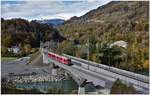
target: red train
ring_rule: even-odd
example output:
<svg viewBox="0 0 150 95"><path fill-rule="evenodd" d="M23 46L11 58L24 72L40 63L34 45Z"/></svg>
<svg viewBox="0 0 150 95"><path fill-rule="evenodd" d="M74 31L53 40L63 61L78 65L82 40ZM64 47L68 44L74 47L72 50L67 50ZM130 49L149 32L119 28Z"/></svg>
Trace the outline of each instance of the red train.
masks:
<svg viewBox="0 0 150 95"><path fill-rule="evenodd" d="M48 53L48 57L54 60L67 65L73 65L71 63L71 59L67 58L68 57L61 56L57 54L50 52Z"/></svg>

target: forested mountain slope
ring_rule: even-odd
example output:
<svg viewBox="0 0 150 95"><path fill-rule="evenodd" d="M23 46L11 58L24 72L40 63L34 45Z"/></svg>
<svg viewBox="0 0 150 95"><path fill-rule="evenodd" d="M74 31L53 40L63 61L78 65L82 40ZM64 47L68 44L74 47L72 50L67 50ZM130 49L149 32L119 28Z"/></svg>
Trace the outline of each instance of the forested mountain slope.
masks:
<svg viewBox="0 0 150 95"><path fill-rule="evenodd" d="M54 41L58 41L59 39L59 41L63 40L63 37L60 36L58 31L51 26L50 25L37 23L33 21L31 22L26 21L28 20L20 19L13 19L7 20L1 19L2 23L1 21L1 32L2 42L2 46L7 47L15 46L19 46L30 45L32 47L39 47L40 43L40 41L46 42L44 41L49 41L53 40Z"/></svg>
<svg viewBox="0 0 150 95"><path fill-rule="evenodd" d="M90 59L91 60L104 64L110 65L129 70L134 71L142 70L148 68L148 58L149 38L148 34L149 28L149 1L113 1L105 5L101 6L94 10L92 10L80 17L73 17L64 23L62 26L58 27L58 30L69 40L74 42L79 45L87 45L89 41L89 45ZM128 42L128 47L129 48L118 51L116 51L120 49L111 49L107 48L107 44L105 43L112 43L121 40ZM75 55L79 57L87 58L81 53L83 51L81 46L81 48L78 48L74 54ZM126 55L128 56L124 57L120 54ZM111 63L109 63L109 60L111 60ZM107 55L111 55L112 56L107 56Z"/></svg>
<svg viewBox="0 0 150 95"><path fill-rule="evenodd" d="M32 53L36 52L40 46L40 42L52 41L57 42L59 41L60 42L64 40L65 38L60 35L58 31L59 30L54 29L53 26L46 24L41 24L34 21L29 22L29 21L22 19L12 19L6 20L2 18L1 21L1 48L1 53L3 57L6 56L25 56ZM19 53L14 53L16 51ZM19 47L19 51L18 49Z"/></svg>
<svg viewBox="0 0 150 95"><path fill-rule="evenodd" d="M96 36L103 36L103 34L111 33L115 32L115 36L117 32L119 34L124 33L128 34L126 32L130 33L132 31L137 31L135 32L142 31L148 31L148 26L149 8L149 2L147 1L136 1L138 2L132 1L113 1L109 3L96 9L91 11L80 17L73 17L69 20L65 22L65 24L60 27L60 30L63 31L65 35L71 37L71 38L80 40L81 44L83 42L85 42L84 38L87 38L83 36L88 36L88 33L94 33L98 35ZM76 36L74 38L74 34L75 32ZM81 35L85 33L87 35Z"/></svg>

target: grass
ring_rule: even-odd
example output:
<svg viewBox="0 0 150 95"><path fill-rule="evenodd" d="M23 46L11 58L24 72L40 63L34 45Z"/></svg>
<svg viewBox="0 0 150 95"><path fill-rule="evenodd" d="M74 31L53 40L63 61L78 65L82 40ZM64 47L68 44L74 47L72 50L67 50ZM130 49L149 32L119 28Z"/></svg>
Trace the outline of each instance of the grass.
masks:
<svg viewBox="0 0 150 95"><path fill-rule="evenodd" d="M28 63L29 65L38 55L39 57L40 52L41 51L36 51L38 52L33 53Z"/></svg>
<svg viewBox="0 0 150 95"><path fill-rule="evenodd" d="M1 57L1 61L12 61L17 59L17 57Z"/></svg>

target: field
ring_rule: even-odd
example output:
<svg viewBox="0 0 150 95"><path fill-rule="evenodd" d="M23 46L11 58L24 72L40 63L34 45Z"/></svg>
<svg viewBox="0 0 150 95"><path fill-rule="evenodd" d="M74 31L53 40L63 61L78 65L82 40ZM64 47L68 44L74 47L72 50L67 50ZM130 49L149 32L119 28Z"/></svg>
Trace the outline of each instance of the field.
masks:
<svg viewBox="0 0 150 95"><path fill-rule="evenodd" d="M4 61L12 61L17 59L17 57L1 57L1 61L3 62Z"/></svg>

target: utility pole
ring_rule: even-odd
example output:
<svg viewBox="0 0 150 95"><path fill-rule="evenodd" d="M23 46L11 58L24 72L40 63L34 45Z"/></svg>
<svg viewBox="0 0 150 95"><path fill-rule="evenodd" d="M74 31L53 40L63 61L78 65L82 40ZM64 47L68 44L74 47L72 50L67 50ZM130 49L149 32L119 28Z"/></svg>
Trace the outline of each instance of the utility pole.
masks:
<svg viewBox="0 0 150 95"><path fill-rule="evenodd" d="M48 48L50 48L50 41L48 41Z"/></svg>
<svg viewBox="0 0 150 95"><path fill-rule="evenodd" d="M59 49L59 39L57 42L57 50ZM59 52L60 51L58 51L58 52ZM56 52L57 52L57 51L56 51Z"/></svg>
<svg viewBox="0 0 150 95"><path fill-rule="evenodd" d="M41 40L40 43L40 50L42 46L41 45Z"/></svg>
<svg viewBox="0 0 150 95"><path fill-rule="evenodd" d="M87 43L88 41L88 46L87 44L88 48L88 60L90 60L90 52L89 47L90 49L89 42L89 37Z"/></svg>

